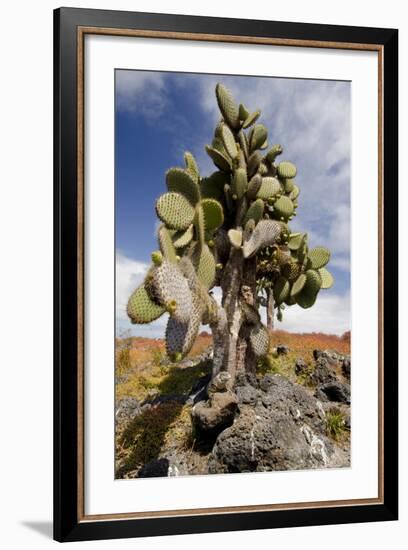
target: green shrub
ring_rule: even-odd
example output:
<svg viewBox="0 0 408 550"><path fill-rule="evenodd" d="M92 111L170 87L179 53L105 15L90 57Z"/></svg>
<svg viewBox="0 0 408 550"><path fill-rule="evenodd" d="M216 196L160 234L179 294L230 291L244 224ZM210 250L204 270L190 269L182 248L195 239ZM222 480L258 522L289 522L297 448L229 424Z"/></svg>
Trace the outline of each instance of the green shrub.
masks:
<svg viewBox="0 0 408 550"><path fill-rule="evenodd" d="M332 408L326 412L326 425L327 433L330 437L336 441L340 440L345 434L346 430L345 420L345 416L343 412L336 408Z"/></svg>

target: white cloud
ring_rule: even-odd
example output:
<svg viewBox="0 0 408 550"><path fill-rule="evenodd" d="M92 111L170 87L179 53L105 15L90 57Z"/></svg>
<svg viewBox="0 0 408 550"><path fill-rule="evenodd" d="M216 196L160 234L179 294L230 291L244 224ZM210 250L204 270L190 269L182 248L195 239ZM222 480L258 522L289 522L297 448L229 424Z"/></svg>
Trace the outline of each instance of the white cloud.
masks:
<svg viewBox="0 0 408 550"><path fill-rule="evenodd" d="M347 256L335 255L335 256L331 258L330 262L329 267L334 267L345 272L350 272L351 263L350 261L350 257L348 254Z"/></svg>
<svg viewBox="0 0 408 550"><path fill-rule="evenodd" d="M286 308L283 313L283 322L275 322L275 327L284 330L301 333L306 332L323 332L327 334L333 334L340 335L349 330L350 330L350 298L349 293L343 296L331 294L321 290L314 306L309 309L303 309L296 305ZM261 314L265 323L266 317L265 308L262 308Z"/></svg>
<svg viewBox="0 0 408 550"><path fill-rule="evenodd" d="M166 324L167 324L168 314L165 314L157 320L149 324L141 325L133 325L127 320L116 320L116 332L117 336L121 337L128 336L135 336L148 338L155 339L164 339Z"/></svg>
<svg viewBox="0 0 408 550"><path fill-rule="evenodd" d="M151 119L156 119L162 115L165 109L167 103L165 89L165 75L160 72L153 72L122 70L116 71L116 94L117 108L121 111L135 112Z"/></svg>
<svg viewBox="0 0 408 550"><path fill-rule="evenodd" d="M350 219L350 210L349 206L341 203L337 205L333 205L331 214L331 221L327 238L327 245L330 249L332 253L330 264L331 266L346 272L350 272L350 246L351 242Z"/></svg>

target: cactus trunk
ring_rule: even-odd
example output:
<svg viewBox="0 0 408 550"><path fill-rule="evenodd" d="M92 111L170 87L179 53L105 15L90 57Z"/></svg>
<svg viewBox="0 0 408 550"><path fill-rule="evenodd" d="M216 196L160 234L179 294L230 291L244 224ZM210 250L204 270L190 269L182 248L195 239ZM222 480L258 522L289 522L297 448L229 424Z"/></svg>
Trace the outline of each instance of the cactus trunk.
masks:
<svg viewBox="0 0 408 550"><path fill-rule="evenodd" d="M229 372L233 385L236 375L240 371L246 371L255 372L256 362L256 357L249 344L249 334L244 329L244 320L242 310L242 302L253 307L255 303L256 279L256 259L245 260L241 250L231 249L230 256L222 275L221 286L223 293L221 321L211 325L214 343L214 356L213 377L221 371Z"/></svg>
<svg viewBox="0 0 408 550"><path fill-rule="evenodd" d="M267 306L266 310L267 320L267 329L271 332L274 328L274 302L273 293L271 289L267 289Z"/></svg>

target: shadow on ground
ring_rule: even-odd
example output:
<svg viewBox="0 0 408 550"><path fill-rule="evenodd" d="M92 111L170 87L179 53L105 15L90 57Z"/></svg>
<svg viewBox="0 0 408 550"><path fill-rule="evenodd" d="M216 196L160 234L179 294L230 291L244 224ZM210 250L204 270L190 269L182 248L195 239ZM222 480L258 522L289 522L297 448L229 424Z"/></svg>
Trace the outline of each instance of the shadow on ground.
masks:
<svg viewBox="0 0 408 550"><path fill-rule="evenodd" d="M50 521L22 521L21 525L31 530L36 532L45 537L49 539L53 539L53 523Z"/></svg>
<svg viewBox="0 0 408 550"><path fill-rule="evenodd" d="M176 365L169 366L168 372L156 386L158 393L153 398L145 400L141 406L148 404L151 406L145 409L128 423L121 434L118 441L122 449L128 450L127 457L116 472L116 477L121 478L145 464L159 457L165 443L166 437L176 421L184 414L187 416L179 421L189 423L190 419L185 403L189 395L195 392L195 385L211 372L211 361L204 361L196 365L182 368Z"/></svg>

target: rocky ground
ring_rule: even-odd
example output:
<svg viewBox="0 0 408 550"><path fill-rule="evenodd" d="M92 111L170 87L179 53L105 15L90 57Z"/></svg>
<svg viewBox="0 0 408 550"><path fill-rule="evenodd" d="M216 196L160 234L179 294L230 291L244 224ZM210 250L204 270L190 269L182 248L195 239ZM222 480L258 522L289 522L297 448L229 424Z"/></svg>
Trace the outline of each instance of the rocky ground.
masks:
<svg viewBox="0 0 408 550"><path fill-rule="evenodd" d="M144 364L145 392L132 391L128 397L124 391L117 391L116 410L116 478L123 478L265 471L341 467L350 466L350 356L331 349L314 349L307 361L284 343L277 346L278 355L271 366L260 365L258 376L239 375L233 392L221 382L215 393L209 384L211 367L211 348L208 343L205 349L186 359L179 366L172 365L162 356ZM133 378L140 377L140 368L131 368L117 378L118 385L128 388ZM218 401L211 411L216 411L217 418L205 416L207 399L212 397ZM197 418L205 418L205 422L196 422ZM147 379L146 372L154 373ZM195 421L192 429L192 417Z"/></svg>

